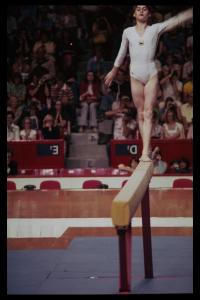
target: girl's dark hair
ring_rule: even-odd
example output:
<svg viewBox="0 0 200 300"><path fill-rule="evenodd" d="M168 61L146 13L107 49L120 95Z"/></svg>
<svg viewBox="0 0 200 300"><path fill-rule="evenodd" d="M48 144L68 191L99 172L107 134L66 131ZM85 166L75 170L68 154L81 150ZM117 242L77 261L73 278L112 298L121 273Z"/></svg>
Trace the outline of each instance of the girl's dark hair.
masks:
<svg viewBox="0 0 200 300"><path fill-rule="evenodd" d="M148 9L150 13L149 18L147 22L148 25L151 25L152 23L152 19L153 7L148 5L145 6L148 8ZM133 14L134 14L136 9L138 5L134 5L133 8ZM135 19L135 17L133 18ZM133 21L135 22L135 20Z"/></svg>

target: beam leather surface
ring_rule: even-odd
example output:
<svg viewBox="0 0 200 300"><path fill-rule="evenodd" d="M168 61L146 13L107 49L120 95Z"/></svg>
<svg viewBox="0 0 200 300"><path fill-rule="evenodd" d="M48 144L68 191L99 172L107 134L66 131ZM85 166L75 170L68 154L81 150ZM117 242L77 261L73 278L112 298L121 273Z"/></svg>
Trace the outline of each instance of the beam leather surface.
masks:
<svg viewBox="0 0 200 300"><path fill-rule="evenodd" d="M111 209L111 213L112 221L115 226L128 226L132 217L133 217L148 187L153 174L153 162L140 162L130 178L114 199L112 203Z"/></svg>

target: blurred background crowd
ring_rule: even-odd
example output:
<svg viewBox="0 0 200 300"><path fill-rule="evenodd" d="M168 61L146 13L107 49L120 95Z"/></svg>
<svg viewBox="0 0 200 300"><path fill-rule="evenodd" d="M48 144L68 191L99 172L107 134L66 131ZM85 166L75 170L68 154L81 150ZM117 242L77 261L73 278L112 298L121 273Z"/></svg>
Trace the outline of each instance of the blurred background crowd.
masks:
<svg viewBox="0 0 200 300"><path fill-rule="evenodd" d="M112 67L120 46L122 33L125 28L134 25L132 6L96 5L21 5L8 7L7 16L7 141L18 140L51 139L63 138L69 144L71 132L94 132L99 134L99 144L109 143L110 139L128 139L139 138L137 114L131 95L129 79L129 56L128 52L111 87L107 89L104 84L104 77ZM161 139L168 139L193 138L193 38L192 23L187 23L170 32L163 34L158 44L156 55L156 61L159 72L159 91L157 101L154 109L152 138ZM153 6L152 23L161 22L187 8L187 6Z"/></svg>

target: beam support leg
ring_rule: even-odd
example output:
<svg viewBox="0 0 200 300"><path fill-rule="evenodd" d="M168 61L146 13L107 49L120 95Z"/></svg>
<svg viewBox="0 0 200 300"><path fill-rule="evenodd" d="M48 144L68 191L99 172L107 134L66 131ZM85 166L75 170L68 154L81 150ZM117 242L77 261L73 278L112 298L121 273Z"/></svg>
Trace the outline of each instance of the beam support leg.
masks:
<svg viewBox="0 0 200 300"><path fill-rule="evenodd" d="M130 292L131 286L131 223L125 228L117 228L117 231L119 243L119 255L120 267L119 286L119 292Z"/></svg>
<svg viewBox="0 0 200 300"><path fill-rule="evenodd" d="M144 260L145 278L153 278L153 270L152 251L151 232L150 217L150 213L149 194L149 188L147 188L143 199L141 203L142 222L143 242Z"/></svg>

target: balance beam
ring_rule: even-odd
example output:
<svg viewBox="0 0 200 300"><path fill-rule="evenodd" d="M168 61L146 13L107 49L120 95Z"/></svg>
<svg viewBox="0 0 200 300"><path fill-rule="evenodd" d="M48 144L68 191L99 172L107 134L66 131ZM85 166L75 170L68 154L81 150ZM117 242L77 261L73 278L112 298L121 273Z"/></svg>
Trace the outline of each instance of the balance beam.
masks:
<svg viewBox="0 0 200 300"><path fill-rule="evenodd" d="M144 261L145 273L145 278L153 278L152 250L151 241L150 215L149 198L149 184L153 174L153 162L140 162L134 171L132 175L128 181L116 196L112 202L111 211L111 215L113 224L116 228L119 239L119 248L120 270L120 283L119 292L130 292L131 286L131 221L140 203L141 203L142 220L143 238Z"/></svg>

